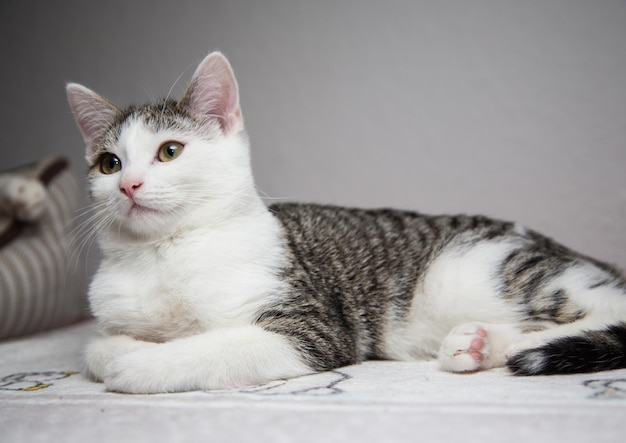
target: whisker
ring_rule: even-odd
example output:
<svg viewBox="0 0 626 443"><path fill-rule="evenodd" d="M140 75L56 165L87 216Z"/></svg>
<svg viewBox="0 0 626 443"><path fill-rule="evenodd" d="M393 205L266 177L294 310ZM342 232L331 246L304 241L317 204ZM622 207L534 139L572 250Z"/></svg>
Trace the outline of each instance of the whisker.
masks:
<svg viewBox="0 0 626 443"><path fill-rule="evenodd" d="M257 185L255 185L255 187L259 196L262 200L273 200L278 201L291 200L295 200L299 197L295 196L287 196L279 197L271 196L268 194L262 189Z"/></svg>

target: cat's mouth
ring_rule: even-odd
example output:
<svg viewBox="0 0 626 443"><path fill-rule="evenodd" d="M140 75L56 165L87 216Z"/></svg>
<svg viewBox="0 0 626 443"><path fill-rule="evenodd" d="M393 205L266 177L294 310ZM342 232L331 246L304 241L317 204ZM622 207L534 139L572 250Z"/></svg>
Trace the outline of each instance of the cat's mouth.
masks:
<svg viewBox="0 0 626 443"><path fill-rule="evenodd" d="M135 202L133 202L130 207L128 211L129 216L130 215L139 215L154 214L159 212L158 210L145 206L139 204Z"/></svg>

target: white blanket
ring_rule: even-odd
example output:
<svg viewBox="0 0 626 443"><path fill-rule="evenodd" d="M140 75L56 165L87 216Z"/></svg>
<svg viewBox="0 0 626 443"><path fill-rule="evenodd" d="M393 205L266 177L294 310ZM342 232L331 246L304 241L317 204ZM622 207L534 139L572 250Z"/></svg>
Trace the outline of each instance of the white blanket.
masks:
<svg viewBox="0 0 626 443"><path fill-rule="evenodd" d="M231 442L395 442L528 442L626 442L626 370L569 376L515 377L502 369L473 374L461 375L439 372L434 362L408 363L375 361L327 372L240 390L133 396L106 392L102 384L89 382L80 374L82 349L93 332L93 323L88 322L44 334L0 343L0 441L8 443L37 442L180 442L184 441Z"/></svg>

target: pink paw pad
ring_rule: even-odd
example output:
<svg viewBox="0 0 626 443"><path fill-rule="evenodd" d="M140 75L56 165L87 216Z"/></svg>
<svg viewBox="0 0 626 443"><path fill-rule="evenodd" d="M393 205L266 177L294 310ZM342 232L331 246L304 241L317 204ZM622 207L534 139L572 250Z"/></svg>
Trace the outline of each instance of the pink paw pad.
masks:
<svg viewBox="0 0 626 443"><path fill-rule="evenodd" d="M485 343L483 339L487 336L487 332L479 326L475 333L475 334L479 336L475 338L471 341L469 349L467 351L470 356L477 362L481 362L484 358L483 353L480 351L485 347Z"/></svg>
<svg viewBox="0 0 626 443"><path fill-rule="evenodd" d="M489 345L488 334L485 328L479 325L473 324L466 324L458 327L453 330L443 342L440 354L440 359L443 368L455 372L465 372L479 370L483 365L489 354Z"/></svg>

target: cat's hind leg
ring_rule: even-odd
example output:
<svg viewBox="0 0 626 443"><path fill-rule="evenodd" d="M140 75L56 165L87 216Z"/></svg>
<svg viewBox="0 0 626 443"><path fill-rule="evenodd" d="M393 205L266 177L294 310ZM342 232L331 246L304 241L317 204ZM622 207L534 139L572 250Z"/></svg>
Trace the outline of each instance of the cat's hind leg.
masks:
<svg viewBox="0 0 626 443"><path fill-rule="evenodd" d="M528 375L589 372L626 367L626 282L616 271L605 265L601 265L579 258L575 264L569 264L553 278L547 280L534 292L522 292L518 287L518 308L520 312L517 321L502 325L484 324L468 324L455 328L445 339L441 347L440 358L442 368L453 372L467 372L507 365L516 375Z"/></svg>
<svg viewBox="0 0 626 443"><path fill-rule="evenodd" d="M464 324L453 329L442 343L439 354L440 368L452 372L470 372L506 366L516 375L541 375L592 372L626 367L626 322L619 322L606 326L592 317L562 325L554 325L542 330L525 332L512 325L473 323Z"/></svg>
<svg viewBox="0 0 626 443"><path fill-rule="evenodd" d="M553 325L543 330L528 333L510 349L507 365L516 375L556 374L590 372L622 368L626 368L626 282L616 270L601 269L590 263L582 263L567 270L553 282L550 289L567 295L568 302L580 312L579 318L574 321L562 324Z"/></svg>
<svg viewBox="0 0 626 443"><path fill-rule="evenodd" d="M572 323L552 326L542 330L523 332L521 328L511 325L476 323L467 323L454 328L443 341L439 353L440 368L452 372L470 372L506 366L516 375L539 375L590 372L622 368L626 367L626 322L620 322L605 326L599 323L593 318L587 318Z"/></svg>

